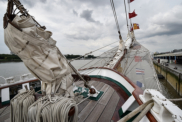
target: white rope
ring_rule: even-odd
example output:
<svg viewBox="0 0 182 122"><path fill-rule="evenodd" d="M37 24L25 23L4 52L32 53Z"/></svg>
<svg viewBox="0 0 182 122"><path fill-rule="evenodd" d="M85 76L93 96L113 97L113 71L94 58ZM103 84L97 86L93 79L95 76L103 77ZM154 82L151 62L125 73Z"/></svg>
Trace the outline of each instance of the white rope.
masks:
<svg viewBox="0 0 182 122"><path fill-rule="evenodd" d="M28 114L28 122L68 122L70 119L73 122L77 122L78 118L77 119L78 113L78 108L76 102L71 98L61 97L59 96L51 97L47 95L47 96L44 97L38 100L33 104L29 107ZM70 117L68 115L69 112L72 107L76 108L75 109L75 111L74 116Z"/></svg>
<svg viewBox="0 0 182 122"><path fill-rule="evenodd" d="M27 121L27 118L28 108L35 100L35 98L33 94L36 92L33 90L29 91L28 89L27 91L17 94L11 101L10 103L11 113L10 112L11 116L11 122L21 122L25 121L23 122Z"/></svg>
<svg viewBox="0 0 182 122"><path fill-rule="evenodd" d="M141 105L137 108L128 114L124 117L117 122L125 122L132 118L134 116L138 113L145 109L150 103L153 103L153 100L150 100L145 103Z"/></svg>

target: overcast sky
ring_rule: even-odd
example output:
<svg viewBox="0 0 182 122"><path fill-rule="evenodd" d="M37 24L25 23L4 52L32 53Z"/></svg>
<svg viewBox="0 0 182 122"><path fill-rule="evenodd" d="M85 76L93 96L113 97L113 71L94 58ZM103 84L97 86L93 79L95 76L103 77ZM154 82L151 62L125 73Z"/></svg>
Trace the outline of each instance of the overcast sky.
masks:
<svg viewBox="0 0 182 122"><path fill-rule="evenodd" d="M29 11L29 12L41 25L45 25L49 31L53 31L53 38L57 41L57 45L63 54L83 54L91 51L118 40L118 35L112 11L110 3L110 0L20 0L23 4ZM170 51L174 49L182 49L182 0L136 0L131 3L131 11L135 10L135 11L138 16L132 19L132 22L140 24L140 29L135 31L135 35L138 42L139 42L147 48L152 52L160 51L158 52ZM114 0L115 5L122 36L124 40L126 39L127 31L126 21L124 7L124 0ZM0 41L0 54L6 54L11 53L7 47L4 42L3 17L6 10L7 0L0 0ZM95 54L96 55L113 47L117 45L117 43L100 51Z"/></svg>

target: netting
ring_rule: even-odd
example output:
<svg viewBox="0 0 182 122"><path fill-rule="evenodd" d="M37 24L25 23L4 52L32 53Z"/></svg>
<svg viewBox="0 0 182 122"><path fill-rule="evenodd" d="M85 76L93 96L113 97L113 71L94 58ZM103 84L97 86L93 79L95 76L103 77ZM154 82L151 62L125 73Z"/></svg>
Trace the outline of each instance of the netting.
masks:
<svg viewBox="0 0 182 122"><path fill-rule="evenodd" d="M85 69L93 67L103 67L111 61L115 55L118 49L118 46L115 47L105 52L100 55L95 59L91 60L91 61L84 65L80 68L78 69Z"/></svg>
<svg viewBox="0 0 182 122"><path fill-rule="evenodd" d="M160 86L159 81L157 77L156 71L155 71L152 60L151 59L150 51L143 46L139 43L135 41L132 47L128 50L120 64L120 69L118 68L119 71L123 74L129 78L138 86L144 90L144 89L148 88L155 89L159 89L160 91Z"/></svg>
<svg viewBox="0 0 182 122"><path fill-rule="evenodd" d="M134 83L138 86L143 90L148 89L146 88L152 89L156 89L161 90L161 89L158 78L151 59L150 51L136 41L135 41L132 47L128 49L126 54L124 56L119 65L116 69L117 71L126 76ZM108 63L112 61L112 60L116 55L118 50L118 46L117 46L106 52L105 52L99 56L99 57L93 60L92 60L80 68L78 69L86 69L95 67L96 70L97 68L98 67L103 67L107 65ZM117 62L114 64L115 65Z"/></svg>

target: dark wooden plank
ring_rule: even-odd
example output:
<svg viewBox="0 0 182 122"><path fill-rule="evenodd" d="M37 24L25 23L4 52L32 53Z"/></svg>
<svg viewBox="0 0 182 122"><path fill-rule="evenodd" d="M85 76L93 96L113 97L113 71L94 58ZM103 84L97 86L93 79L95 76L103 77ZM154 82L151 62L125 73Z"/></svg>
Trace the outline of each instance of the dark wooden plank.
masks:
<svg viewBox="0 0 182 122"><path fill-rule="evenodd" d="M103 96L101 100L99 102L100 104L107 105L107 104L114 92L114 90L111 86Z"/></svg>
<svg viewBox="0 0 182 122"><path fill-rule="evenodd" d="M99 83L95 86L94 87L98 90L100 90L105 84L101 82L97 82Z"/></svg>
<svg viewBox="0 0 182 122"><path fill-rule="evenodd" d="M90 86L91 85L97 81L92 81L94 80L90 81L89 82Z"/></svg>
<svg viewBox="0 0 182 122"><path fill-rule="evenodd" d="M88 99L84 101L78 105L78 113L80 113L90 101L89 99Z"/></svg>
<svg viewBox="0 0 182 122"><path fill-rule="evenodd" d="M96 122L99 118L102 113L103 109L104 111L105 105L101 104L98 103L94 109L90 114L86 120L84 121L87 122Z"/></svg>
<svg viewBox="0 0 182 122"><path fill-rule="evenodd" d="M84 84L84 82L83 81L82 81L75 82L75 85L81 87L85 87ZM95 83L95 84L99 84L99 82L93 81L89 81L90 86L91 85Z"/></svg>
<svg viewBox="0 0 182 122"><path fill-rule="evenodd" d="M0 116L0 121L3 122L9 118L10 118L10 113L7 113Z"/></svg>
<svg viewBox="0 0 182 122"><path fill-rule="evenodd" d="M90 85L93 85L95 87L99 85L100 82L94 82L94 83Z"/></svg>
<svg viewBox="0 0 182 122"><path fill-rule="evenodd" d="M116 92L114 92L111 98L105 108L103 112L98 121L101 122L110 122L114 113L120 98Z"/></svg>
<svg viewBox="0 0 182 122"><path fill-rule="evenodd" d="M10 112L10 106L6 106L0 109L0 113L2 113L1 115L5 113ZM3 112L3 113L2 113Z"/></svg>
<svg viewBox="0 0 182 122"><path fill-rule="evenodd" d="M78 118L79 118L78 122L83 122L89 115L95 107L97 105L98 101L102 99L102 97L97 101L90 101L84 109L78 114ZM99 85L96 87L98 91L99 90L100 90L104 92L104 93L108 90L109 86L105 84L102 88L98 88L102 86L100 85Z"/></svg>

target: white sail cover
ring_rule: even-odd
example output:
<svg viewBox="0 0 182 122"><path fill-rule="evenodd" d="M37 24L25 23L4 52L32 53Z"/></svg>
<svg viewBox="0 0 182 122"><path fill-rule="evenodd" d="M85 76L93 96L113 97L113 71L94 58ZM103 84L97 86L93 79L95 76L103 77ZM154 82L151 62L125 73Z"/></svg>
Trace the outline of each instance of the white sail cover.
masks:
<svg viewBox="0 0 182 122"><path fill-rule="evenodd" d="M30 71L33 74L39 79L42 81L42 85L41 89L47 93L45 94L57 93L68 96L73 96L72 87L72 82L73 80L71 74L72 70L69 66L65 58L56 46L56 41L51 38L52 34L52 32L48 31L44 31L44 30L36 26L36 24L32 18L31 16L25 17L27 16L21 16L21 17L17 15L12 22L12 23L16 25L23 30L21 31L20 31L10 24L9 23L7 27L4 31L5 42L7 46L8 46L10 50L21 58L25 65Z"/></svg>

